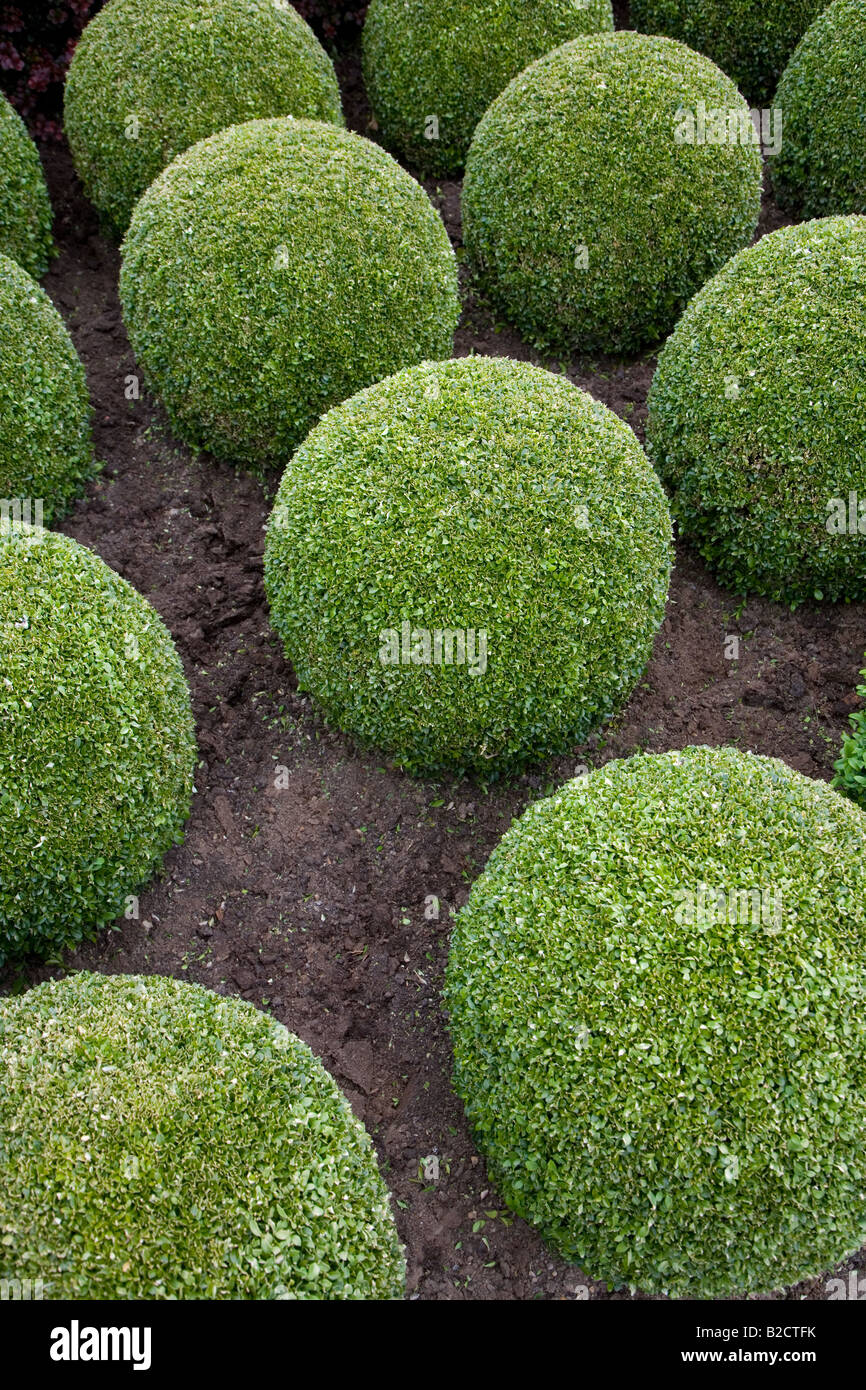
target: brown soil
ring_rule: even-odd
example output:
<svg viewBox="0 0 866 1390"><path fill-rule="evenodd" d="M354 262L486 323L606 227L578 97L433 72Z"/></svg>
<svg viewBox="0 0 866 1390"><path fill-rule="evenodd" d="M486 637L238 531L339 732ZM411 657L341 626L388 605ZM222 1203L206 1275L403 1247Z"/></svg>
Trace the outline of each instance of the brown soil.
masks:
<svg viewBox="0 0 866 1390"><path fill-rule="evenodd" d="M533 1231L508 1215L486 1175L450 1086L450 1052L439 999L452 910L456 910L505 827L535 798L572 775L577 764L698 743L729 743L782 758L808 776L829 778L850 711L866 638L866 605L805 607L794 612L761 600L743 605L716 585L696 556L680 546L667 615L649 670L620 719L569 757L486 793L471 782L444 786L412 781L323 726L297 685L271 629L262 586L262 554L269 495L253 478L177 444L152 400L126 401L125 378L136 370L117 306L118 250L102 238L64 146L43 148L61 252L45 281L87 367L103 474L61 529L92 548L151 600L175 636L191 684L201 752L195 801L185 844L168 855L163 875L140 894L140 916L68 956L66 968L168 974L253 1000L306 1040L334 1075L374 1137L408 1254L410 1296L428 1299L609 1298L608 1292L550 1254ZM553 363L641 432L654 359ZM455 351L533 358L529 349L469 296ZM367 132L369 118L355 58L339 63L351 125ZM429 189L459 244L459 183ZM6 982L12 989L36 982L57 971L34 964ZM422 1159L439 1156L439 1181L421 1179ZM726 659L725 638L741 635L740 661ZM784 222L767 199L762 231ZM786 1296L825 1297L818 1282ZM431 894L442 903L438 921L424 915Z"/></svg>

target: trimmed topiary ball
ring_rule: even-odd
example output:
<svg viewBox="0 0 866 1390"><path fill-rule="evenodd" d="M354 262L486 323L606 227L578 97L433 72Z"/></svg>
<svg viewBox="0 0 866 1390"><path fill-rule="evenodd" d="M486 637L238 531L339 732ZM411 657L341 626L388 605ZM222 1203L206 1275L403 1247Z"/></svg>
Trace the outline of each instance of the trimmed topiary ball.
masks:
<svg viewBox="0 0 866 1390"><path fill-rule="evenodd" d="M610 763L530 807L503 837L456 922L445 981L456 1058L455 1083L489 1170L507 1203L592 1278L691 1299L779 1288L832 1268L866 1241L866 1073L866 817L849 801L777 761L731 749L691 748Z"/></svg>
<svg viewBox="0 0 866 1390"><path fill-rule="evenodd" d="M0 363L0 500L23 502L22 513L29 507L31 520L35 519L38 502L44 523L62 515L95 470L90 425L90 402L84 371L62 319L46 293L16 262L0 254L0 339L3 345Z"/></svg>
<svg viewBox="0 0 866 1390"><path fill-rule="evenodd" d="M781 205L809 218L836 213L866 213L866 169L863 156L866 127L866 11L860 0L835 0L814 21L786 67L773 103L781 110L784 133L780 153L770 164L776 196Z"/></svg>
<svg viewBox="0 0 866 1390"><path fill-rule="evenodd" d="M288 0L112 0L91 20L76 48L65 87L64 124L76 167L89 197L111 231L120 236L128 226L136 202L158 174L181 152L214 133L251 119L287 115L343 124L340 95L333 65L313 33Z"/></svg>
<svg viewBox="0 0 866 1390"><path fill-rule="evenodd" d="M494 305L541 350L631 352L665 336L694 291L751 237L759 216L762 164L746 105L728 79L707 59L671 41L621 32L569 42L524 70L494 102L478 126L469 155L463 191L464 234L468 256ZM731 114L738 143L700 143L700 106Z"/></svg>
<svg viewBox="0 0 866 1390"><path fill-rule="evenodd" d="M468 358L420 365L379 383L332 410L310 435L285 471L268 530L264 574L273 620L303 689L311 691L328 720L418 776L465 770L487 779L571 747L626 700L644 669L665 610L671 559L671 526L664 494L632 432L612 412L561 377L508 359Z"/></svg>
<svg viewBox="0 0 866 1390"><path fill-rule="evenodd" d="M788 58L813 20L827 4L827 0L697 0L631 0L630 17L634 27L647 33L668 35L709 56L729 76L752 103L764 107L768 105Z"/></svg>
<svg viewBox="0 0 866 1390"><path fill-rule="evenodd" d="M808 599L866 598L866 396L862 385L866 349L866 218L851 216L816 221L777 230L737 256L695 297L663 350L649 395L647 448L664 480L676 490L673 508L681 533L690 538L724 586L793 603Z"/></svg>
<svg viewBox="0 0 866 1390"><path fill-rule="evenodd" d="M611 0L479 0L457 0L444 6L434 0L371 0L363 32L363 57L366 86L384 144L431 175L445 175L462 170L475 128L491 102L527 64L577 36L614 29Z"/></svg>
<svg viewBox="0 0 866 1390"><path fill-rule="evenodd" d="M49 957L114 921L176 840L189 811L196 752L187 683L171 638L149 603L93 553L65 536L24 526L0 528L0 728L0 961L33 952Z"/></svg>
<svg viewBox="0 0 866 1390"><path fill-rule="evenodd" d="M38 152L20 117L5 97L0 94L0 254L9 256L31 275L37 277L44 273L55 250L51 233L52 211Z"/></svg>
<svg viewBox="0 0 866 1390"><path fill-rule="evenodd" d="M859 710L850 716L851 732L844 741L840 757L835 766L836 775L833 785L857 802L866 810L866 710ZM866 668L861 673L865 684L857 686L857 693L861 700L866 701Z"/></svg>
<svg viewBox="0 0 866 1390"><path fill-rule="evenodd" d="M249 122L215 135L177 158L140 200L124 243L120 287L124 315L138 360L166 408L176 433L190 444L255 468L286 460L323 412L365 385L420 359L449 356L459 312L456 263L444 226L422 188L381 149L365 139L324 124L287 118Z"/></svg>
<svg viewBox="0 0 866 1390"><path fill-rule="evenodd" d="M0 1224L6 1235L0 1247L0 1276L43 1280L44 1298L81 1300L242 1299L376 1299L401 1297L404 1283L403 1255L370 1140L335 1083L306 1044L250 1004L167 978L79 974L0 1002L0 1044L5 1080L0 1096Z"/></svg>

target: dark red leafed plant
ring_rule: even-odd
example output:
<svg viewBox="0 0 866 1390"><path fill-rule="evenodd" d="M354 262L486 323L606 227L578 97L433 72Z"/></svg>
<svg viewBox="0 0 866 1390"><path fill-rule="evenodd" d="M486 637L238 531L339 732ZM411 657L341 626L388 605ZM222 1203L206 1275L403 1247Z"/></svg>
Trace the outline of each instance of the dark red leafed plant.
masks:
<svg viewBox="0 0 866 1390"><path fill-rule="evenodd" d="M295 7L325 43L330 46L350 43L359 36L368 4L347 4L342 0L294 0Z"/></svg>
<svg viewBox="0 0 866 1390"><path fill-rule="evenodd" d="M63 83L76 41L89 18L101 8L103 0L48 0L43 3L24 0L19 4L0 1L0 88L23 117L36 137L43 139L58 139L61 133Z"/></svg>

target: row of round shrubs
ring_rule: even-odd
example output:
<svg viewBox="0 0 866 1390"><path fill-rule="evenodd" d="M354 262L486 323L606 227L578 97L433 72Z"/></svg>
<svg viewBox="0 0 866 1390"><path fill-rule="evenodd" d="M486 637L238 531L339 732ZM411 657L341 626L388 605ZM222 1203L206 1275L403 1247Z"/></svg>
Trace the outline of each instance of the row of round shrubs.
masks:
<svg viewBox="0 0 866 1390"><path fill-rule="evenodd" d="M43 1298L80 1300L239 1299L389 1299L404 1293L404 1258L372 1145L331 1076L305 1044L250 1004L167 978L79 974L0 1001L0 1133L0 1279L41 1282Z"/></svg>
<svg viewBox="0 0 866 1390"><path fill-rule="evenodd" d="M864 211L858 98L862 88L864 16L859 0L768 0L633 0L630 18L637 31L674 39L713 60L753 105L766 108L773 97L784 113L785 133L782 157L772 161L779 191L804 193L803 183L810 183L806 214ZM614 29L611 0L456 0L445 7L436 0L371 0L363 33L363 74L381 141L427 175L442 176L461 172L477 125L496 97L530 64L569 41ZM853 206L846 199L855 183L861 200Z"/></svg>
<svg viewBox="0 0 866 1390"><path fill-rule="evenodd" d="M417 775L462 771L493 777L574 745L625 702L647 662L665 607L671 560L669 511L660 484L630 429L594 399L550 372L505 359L470 358L411 367L355 395L325 416L286 468L267 535L265 574L273 621L301 682L331 721ZM4 807L17 834L7 834L6 906L0 896L0 939L7 951L66 944L115 915L182 825L193 758L187 694L170 640L149 607L90 553L65 538L23 529L3 537L5 646L10 683L0 697L11 724ZM812 582L820 561L825 585L856 586L861 538L827 536L814 497L803 492L804 463L778 451L790 441L780 398L778 438L764 427L762 456L744 450L738 472L737 429L748 442L762 433L749 415L755 393L761 422L780 379L768 345L790 354L781 330L795 319L784 299L785 273L769 274L761 255L811 236L808 286L793 286L814 313L814 267L824 246L832 269L863 219L834 219L811 227L785 229L742 255L758 267L721 315L694 307L664 353L650 399L649 436L656 463L676 487L674 505L681 524L734 586L756 588L784 576L788 595ZM766 344L739 343L735 305L749 305L770 284L783 316ZM835 409L815 413L844 432L826 443L823 491L855 483L833 471L853 429L840 394ZM50 873L15 872L39 845ZM803 358L804 393L817 401L815 362ZM59 688L52 672L60 659L68 659L75 681ZM447 657L430 636L448 631L462 644ZM815 339L842 384L835 342ZM716 439L729 464L701 471ZM161 664L140 655L144 639L157 641ZM714 326L720 318L730 328L721 358ZM63 901L62 883L74 885L75 912ZM832 280L827 302L847 302ZM69 586L76 586L76 611L67 609ZM814 469L822 436L807 450ZM857 420L856 372L850 409ZM165 702L153 705L152 681ZM103 825L104 844L88 817Z"/></svg>
<svg viewBox="0 0 866 1390"><path fill-rule="evenodd" d="M449 357L459 309L455 259L442 222L419 185L378 147L333 125L281 117L233 126L194 145L159 175L137 204L123 247L121 300L134 351L181 438L257 468L287 458L326 409L361 388L419 360ZM528 68L494 103L476 132L463 191L466 248L491 296L537 344L623 350L643 345L669 331L688 299L752 235L758 217L761 175L758 148L675 143L671 105L684 101L746 108L732 85L709 61L669 41L625 33L576 40Z"/></svg>
<svg viewBox="0 0 866 1390"><path fill-rule="evenodd" d="M476 131L463 192L467 249L495 301L538 343L631 349L668 331L697 288L704 286L663 354L653 396L649 435L662 475L677 488L677 516L725 582L780 598L857 597L862 581L859 544L843 546L826 532L827 500L840 495L852 451L835 447L857 427L857 409L839 413L810 398L797 413L786 394L773 404L774 382L756 363L766 348L778 382L790 351L822 383L837 351L855 361L840 318L857 278L857 263L837 246L792 266L783 297L763 289L758 314L749 287L792 254L782 236L729 261L754 230L760 197L760 158L756 144L704 145L673 139L670 107L738 109L748 125L746 107L728 80L708 60L667 39L622 33L577 39L529 66L493 104ZM328 407L419 357L447 358L458 307L453 256L441 223L417 184L370 143L323 124L280 118L233 127L200 143L172 163L140 201L125 243L121 294L133 344L177 431L190 442L258 467L288 457ZM704 343L709 373L721 370L726 389L707 392L706 372L689 354L696 331ZM820 301L829 323L814 347L806 325L820 275ZM825 492L803 477L802 457L815 451L827 461ZM713 357L714 312L725 312L730 351ZM743 461L735 469L717 466L731 444ZM647 147L653 154L654 190L646 186ZM680 421L695 422L691 439L677 434ZM288 184L296 195L288 211L281 190ZM833 377L834 407L843 387ZM801 233L817 244L825 233ZM723 265L718 284L705 281Z"/></svg>
<svg viewBox="0 0 866 1390"><path fill-rule="evenodd" d="M289 115L343 124L341 101L333 64L289 0L111 0L87 26L73 58L65 90L65 127L79 174L107 229L122 236L138 198L173 158L203 138L250 119ZM631 19L644 34L668 36L711 58L752 103L766 106L796 45L775 97L787 125L782 155L774 163L780 195L811 213L862 211L863 185L857 138L864 21L859 0L771 0L706 0L698 6L682 0L634 0ZM363 32L364 73L381 141L423 172L437 176L461 171L479 120L511 81L533 62L570 41L613 30L611 0L459 0L445 7L431 0L372 0ZM848 203L855 184L860 194L857 206Z"/></svg>
<svg viewBox="0 0 866 1390"><path fill-rule="evenodd" d="M191 442L255 466L287 457L327 407L418 357L447 357L458 309L454 260L444 229L417 184L371 144L321 123L276 119L235 127L200 143L173 163L142 200L124 247L122 296L133 343L178 432ZM737 104L739 97L710 62L670 41L621 32L568 43L523 72L489 110L476 133L465 185L466 244L492 295L531 338L588 346L632 347L667 330L692 292L750 234L756 215L760 173L757 147L676 145L666 116L674 90L685 106ZM699 292L662 356L651 400L649 444L663 477L677 489L676 515L725 583L787 599L859 596L862 546L828 538L822 506L860 485L860 477L842 478L859 427L855 382L847 370L841 385L833 359L857 361L846 304L859 290L857 260L817 228L795 234L823 250L800 258L782 233L745 252ZM59 514L81 482L74 440L64 477L40 489ZM644 153L651 143L659 192L646 189ZM817 278L824 325L820 338L810 333ZM802 475L818 456L825 464L823 491ZM715 353L716 315L723 315L728 350ZM799 368L801 405L791 406L790 372ZM577 169L588 191L580 204L568 183ZM784 275L785 294L767 289L767 272ZM833 397L815 400L812 383L828 380ZM633 153L637 127L643 131L638 169ZM7 465L13 494L23 470ZM599 198L599 180L606 172L612 187ZM288 184L295 195L288 210L281 190ZM37 427L32 450L44 443Z"/></svg>
<svg viewBox="0 0 866 1390"><path fill-rule="evenodd" d="M448 985L458 1085L498 1183L514 1207L592 1275L654 1291L707 1295L776 1287L847 1256L863 1240L861 1135L865 1088L844 1057L859 1057L865 977L863 942L865 828L861 813L780 764L725 750L694 750L612 766L534 808L506 837L471 898L454 938ZM414 770L508 766L569 745L628 693L644 664L665 603L670 520L660 487L629 430L573 386L524 364L430 361L374 385L329 412L284 475L268 537L268 587L275 620L303 680L342 725ZM302 1077L299 1117L317 1146L307 1152L343 1179L346 1111L334 1145L334 1090L298 1043L244 1006L184 986L125 980L48 986L0 1009L0 1036L11 1055L12 1089L5 1129L14 1136L9 1180L21 1244L72 1296L376 1296L400 1291L400 1253L368 1157L347 1190L364 1196L380 1216L371 1242L370 1205L334 1235L334 1203L250 1212L248 1185L215 1184L195 1157L226 1139L228 1156L246 1147L251 1127L296 1204L297 1131L285 1126ZM21 531L0 538L0 619L9 673L0 702L14 735L2 776L5 824L0 933L15 952L68 943L108 918L176 836L187 811L195 753L187 691L171 641L146 603L96 559L65 538ZM128 313L170 378L181 356L169 339L170 317L188 307L149 298L148 256L160 245L174 268L186 234L215 298L236 296L232 327L256 296L251 281L224 281L230 253L238 249L236 226L223 242L214 207L188 232L208 171L196 162L214 148L241 153L240 209L256 154L283 159L302 189L329 162L344 193L361 159L356 141L308 122L263 121L214 137L171 167L145 198L128 237ZM73 1112L69 1137L54 1116L70 1112L61 1067L71 1050L101 1074L106 1050L123 1076L97 1097L89 1126L117 1125L100 1145L100 1160L120 1134L130 1179L155 1179L173 1201L181 1181L197 1210L213 1214L194 1230L179 1220L167 1263L160 1245L122 1279L105 1240L106 1192L126 1252L129 1216L108 1171L66 1170L82 1119ZM725 404L747 397L754 377L738 311L755 287L740 267L763 251L797 306L815 290L822 305L857 292L858 218L788 230L743 253L706 290L709 300L732 285ZM676 483L678 515L714 507L707 483L692 475L701 464L673 444L688 421L696 438L730 427L696 417L707 370L699 297L661 362L651 412L651 439ZM397 671L379 660L383 630L457 627L485 634L506 658L486 684L487 670L432 669L424 654ZM802 473L760 462L762 526L782 522L781 540L768 566L724 528L717 553L734 551L752 583L785 569L795 584L821 549L804 557L792 496L778 494ZM740 888L784 885L784 922L685 922L670 910L684 883L732 881ZM645 78L685 61L675 47L618 38L567 46L567 67L587 54L600 91L619 73L639 110ZM163 1060L192 1042L202 1058L195 1113L180 1116ZM172 408L191 432L217 426L214 406L195 400L195 380L178 387ZM311 221L277 248L274 269L296 271L312 244ZM43 1220L58 1185L75 1196L75 1228L60 1234ZM215 1052L223 1068L237 1033L240 1073L213 1088ZM265 458L258 420L239 431L252 462ZM270 206L252 244L272 249L278 210ZM283 421L278 452L304 432L297 408ZM722 499L718 512L745 516L750 493ZM267 1076L249 1079L250 1054L259 1064L288 1049ZM831 1118L815 1080L832 1075L835 1097ZM403 205L428 226L407 183ZM129 1148L130 1096L141 1130ZM790 325L791 342L809 341L804 323ZM49 1166L42 1135L59 1135ZM799 1081L783 1102L777 1077ZM135 1248L155 1242L149 1223Z"/></svg>
<svg viewBox="0 0 866 1390"><path fill-rule="evenodd" d="M134 346L184 438L256 465L289 455L326 408L419 354L447 357L457 308L454 260L443 226L419 187L384 152L332 125L277 118L246 123L210 137L176 159L139 201L124 247L121 293ZM656 550L624 616L613 618L592 583L616 594L623 557L608 539L602 565L593 526L560 528L563 560L530 558L533 583L553 572L565 576L561 598L548 611L512 562L499 605L478 606L479 587L496 569L445 565L444 604L431 565L429 540L413 523L418 501L392 506L404 552L414 554L401 591L370 577L370 537L361 526L357 551L336 546L323 562L307 502L314 492L302 474L310 453L306 445L287 471L280 516L297 492L304 522L272 542L269 587L276 624L301 675L334 720L414 771L505 771L573 742L620 703L638 677L660 617L666 583ZM779 439L766 431L767 400L781 371L764 381L762 344L753 342L751 281L741 265L766 289L766 259L783 250L780 233L735 260L699 295L663 354L651 401L649 436L658 470L676 487L676 515L729 583L783 597L856 596L861 548L818 534L814 496L803 501L802 457L791 457L789 396L777 403ZM572 114L575 93L592 78L634 97L617 140L625 151L637 115L652 115L659 82L683 96L681 78L688 69L707 102L737 94L710 62L668 41L621 33L567 44L520 76L482 121L481 139L523 83L529 96L515 107L515 121L537 95L541 116L554 108L556 92ZM490 679L469 681L464 671L383 669L370 654L370 632L392 630L398 621L428 632L453 623L503 644ZM521 378L497 423L520 450L519 486L554 460L566 473L561 492L594 497L600 480L573 477L567 447L529 448L527 424L548 445L543 409ZM365 449L376 465L366 504L384 510L388 487L401 488L396 436L380 449L405 384L377 387ZM843 314L849 291L858 292L857 259L845 247L860 231L846 226L842 237L827 238L822 305L843 307L840 331L814 340L833 357L849 348ZM449 459L450 433L467 408L433 422L445 459L441 498L459 526L511 535L497 488L488 489L501 513L466 517ZM808 365L807 404L829 367L803 351L810 334L786 301L781 328L771 320L766 353L797 351ZM850 456L831 434L837 420L845 441L858 426L854 383L850 417L817 401L817 431L829 420L827 456L827 495L848 495L839 472ZM723 307L729 336L725 392L707 390L707 373L718 367L714 311L701 317L701 305L723 295L728 276L734 285ZM378 593L361 634L351 604L330 624L321 612L323 596L342 586L355 597L368 591ZM794 262L789 300L807 314L813 313L817 253ZM656 534L657 510L634 508L626 486L613 505L636 513L642 544ZM475 186L467 174L467 239L473 240L472 196L490 214L492 185ZM719 467L707 441L743 450L741 470ZM549 625L566 631L558 664L535 654L538 640L556 646ZM330 498L340 530L360 505L352 494ZM490 411L477 370L468 393L482 422ZM348 456L346 443L327 444L343 415L322 423L320 436L339 458ZM718 176L742 179L750 170L737 151ZM407 402L410 447L420 417L410 389ZM636 297L620 284L614 318ZM382 224L382 201L396 209L396 228ZM324 488L336 488L339 471L324 467ZM589 627L601 650L592 654L580 629ZM362 417L367 404L348 401L345 414ZM669 129L656 128L660 148L672 148ZM489 465L475 448L470 465L484 473ZM544 282L535 274L523 288L537 296ZM494 477L502 478L501 451L493 451ZM503 120L504 149L511 149L511 126ZM332 240L323 240L323 207ZM580 565L567 557L583 546Z"/></svg>
<svg viewBox="0 0 866 1390"><path fill-rule="evenodd" d="M352 397L324 417L286 468L269 531L265 575L275 625L301 681L333 722L417 774L460 770L495 776L572 745L624 702L646 663L664 609L670 566L670 519L662 491L631 431L605 408L554 374L508 360L464 359L410 368ZM850 473L851 442L864 427L858 400L859 347L847 307L861 295L865 219L847 218L785 229L740 254L695 300L663 353L650 396L648 443L657 468L675 490L674 513L726 584L779 597L856 596L863 584L861 536L828 535L826 499L866 489L863 469ZM423 650L424 634L450 629L472 638L475 656L444 663ZM37 286L11 266L18 293L65 334ZM86 420L86 398L71 345L61 343L73 381L75 418ZM382 633L401 633L398 659L381 660ZM7 552L19 561L49 552L22 544ZM6 600L26 615L26 599L10 584ZM763 339L752 330L756 302L768 329ZM402 651L404 623L421 653ZM826 332L810 334L818 301ZM799 385L794 395L788 359L800 363ZM32 908L25 916L43 936L47 926Z"/></svg>
<svg viewBox="0 0 866 1390"><path fill-rule="evenodd" d="M172 163L141 201L125 244L121 292L133 344L176 429L187 441L256 467L287 458L329 406L418 358L448 357L457 307L455 263L441 223L417 185L375 147L334 127L282 118L233 127L200 143ZM465 182L464 211L467 250L492 298L538 345L631 350L668 332L691 295L752 235L759 203L760 159L756 145L703 145L672 139L671 105L739 110L748 125L747 110L729 81L708 60L668 40L622 33L577 39L529 66L493 104L476 132ZM797 519L788 518L770 547L752 516L746 536L716 535L715 475L698 501L693 529L709 533L703 551L731 581L778 597L855 596L847 578L860 548L823 541L824 556L814 557ZM762 574L726 557L730 545L754 549ZM704 384L696 372L689 388L699 415ZM727 507L721 524L735 531L744 518ZM286 184L297 194L289 210L278 190ZM684 530L689 524L685 489L678 508ZM788 574L791 546L799 547L795 577ZM699 465L690 476L696 487L705 481ZM762 481L759 461L747 485ZM374 196L354 186L366 177ZM785 342L801 331L792 323Z"/></svg>

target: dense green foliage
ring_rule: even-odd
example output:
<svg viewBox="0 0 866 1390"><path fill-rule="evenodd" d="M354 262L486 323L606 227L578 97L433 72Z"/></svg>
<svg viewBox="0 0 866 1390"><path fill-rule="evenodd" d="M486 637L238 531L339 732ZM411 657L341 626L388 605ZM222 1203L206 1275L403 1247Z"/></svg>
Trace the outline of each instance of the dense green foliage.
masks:
<svg viewBox="0 0 866 1390"><path fill-rule="evenodd" d="M835 0L814 21L786 67L773 102L782 112L784 134L780 154L770 162L774 188L780 205L795 210L799 216L816 217L834 213L866 213L866 161L864 157L864 131L866 127L866 9L860 0Z"/></svg>
<svg viewBox="0 0 866 1390"><path fill-rule="evenodd" d="M372 0L363 32L363 52L366 86L384 144L432 176L456 173L463 167L474 129L491 102L526 65L565 42L585 34L614 29L611 0L487 0L454 0L446 5L433 0Z"/></svg>
<svg viewBox="0 0 866 1390"><path fill-rule="evenodd" d="M65 536L30 527L0 527L0 730L0 960L32 951L47 957L87 936L125 911L126 899L143 883L179 835L189 809L196 752L187 684L171 638L148 602L90 551Z"/></svg>
<svg viewBox="0 0 866 1390"><path fill-rule="evenodd" d="M127 229L137 199L173 158L200 140L230 126L256 118L289 115L342 124L341 99L332 63L309 27L286 0L111 0L88 25L75 51L65 89L64 126L84 189L109 228L119 236Z"/></svg>
<svg viewBox="0 0 866 1390"><path fill-rule="evenodd" d="M535 62L511 82L479 122L468 158L463 193L464 232L468 257L495 306L541 349L625 352L639 349L669 332L690 296L754 233L760 207L761 159L745 103L725 76L707 59L669 40L622 32L576 40ZM733 111L748 143L700 143L694 119L702 102L708 110Z"/></svg>
<svg viewBox="0 0 866 1390"><path fill-rule="evenodd" d="M834 785L861 805L866 811L866 711L860 710L851 715L852 730L843 743L840 757L835 766L836 775ZM857 687L857 692L861 699L866 701L866 668L861 673L864 679L864 684Z"/></svg>
<svg viewBox="0 0 866 1390"><path fill-rule="evenodd" d="M45 291L15 262L0 254L0 457L0 500L25 499L42 501L44 523L63 514L94 469L90 422L90 405L84 370L61 318Z"/></svg>
<svg viewBox="0 0 866 1390"><path fill-rule="evenodd" d="M459 309L455 258L443 224L423 190L385 151L361 137L322 123L276 118L237 125L196 145L169 165L139 202L124 244L120 286L124 315L136 355L180 437L219 456L257 467L286 460L323 412L358 389L415 361L450 355Z"/></svg>
<svg viewBox="0 0 866 1390"><path fill-rule="evenodd" d="M0 1102L0 1277L42 1279L45 1299L345 1299L400 1297L403 1287L403 1257L370 1141L333 1080L306 1045L252 1005L167 978L79 974L0 1002L0 1054L4 1075Z"/></svg>
<svg viewBox="0 0 866 1390"><path fill-rule="evenodd" d="M866 218L853 216L820 220L778 230L738 255L696 295L662 352L649 396L647 447L664 480L676 490L673 507L681 532L691 538L724 586L794 603L810 598L866 598L866 315Z"/></svg>
<svg viewBox="0 0 866 1390"><path fill-rule="evenodd" d="M32 276L37 277L44 273L54 252L54 246L51 234L52 211L38 152L20 117L5 98L0 94L0 253L13 259Z"/></svg>
<svg viewBox="0 0 866 1390"><path fill-rule="evenodd" d="M303 689L309 689L330 722L385 752L414 775L465 769L486 779L570 747L626 699L645 667L665 606L670 567L670 518L664 494L631 430L602 405L564 379L524 363L485 357L419 365L371 387L328 413L294 457L285 472L268 530L264 572L273 620Z"/></svg>
<svg viewBox="0 0 866 1390"><path fill-rule="evenodd" d="M866 816L837 793L776 761L729 749L693 748L610 763L532 806L504 835L456 922L445 986L456 1056L455 1083L492 1178L510 1205L591 1277L682 1297L707 1298L782 1287L832 1268L866 1239Z"/></svg>
<svg viewBox="0 0 866 1390"><path fill-rule="evenodd" d="M735 83L751 103L764 107L768 105L788 58L812 21L826 5L827 0L631 0L630 18L636 28L648 33L661 33L679 40L712 58Z"/></svg>

